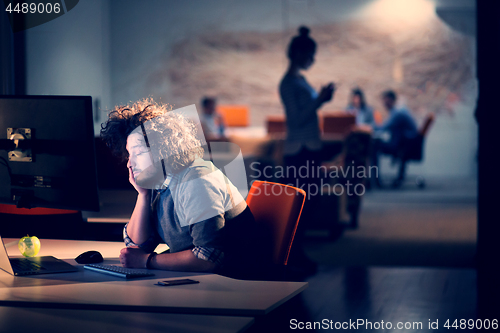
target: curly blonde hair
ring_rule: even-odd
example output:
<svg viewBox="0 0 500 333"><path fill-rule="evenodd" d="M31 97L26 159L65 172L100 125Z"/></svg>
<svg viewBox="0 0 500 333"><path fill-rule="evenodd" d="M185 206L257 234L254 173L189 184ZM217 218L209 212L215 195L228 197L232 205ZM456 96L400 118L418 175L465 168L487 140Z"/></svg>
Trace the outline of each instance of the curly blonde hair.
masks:
<svg viewBox="0 0 500 333"><path fill-rule="evenodd" d="M142 124L147 128L148 141L152 143L160 158L164 160L166 168L171 172L176 172L191 164L195 159L203 157L204 151L200 141L196 136L196 125L189 119L182 115L172 111L172 107L167 104L162 104L154 102L150 97L125 106L117 106L109 113L107 121L101 125L101 137L106 144L112 151L116 155L124 160L128 159L128 153L126 148L127 138L136 128Z"/></svg>

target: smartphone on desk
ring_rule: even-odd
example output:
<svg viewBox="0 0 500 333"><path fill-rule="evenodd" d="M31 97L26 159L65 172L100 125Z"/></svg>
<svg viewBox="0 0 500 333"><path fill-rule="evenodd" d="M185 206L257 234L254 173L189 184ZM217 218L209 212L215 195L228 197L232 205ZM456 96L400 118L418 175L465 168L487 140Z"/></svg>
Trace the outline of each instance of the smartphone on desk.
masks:
<svg viewBox="0 0 500 333"><path fill-rule="evenodd" d="M171 280L159 281L158 280L157 285L164 286L172 286L179 285L192 284L196 284L200 282L195 280L189 279L178 279L176 280Z"/></svg>

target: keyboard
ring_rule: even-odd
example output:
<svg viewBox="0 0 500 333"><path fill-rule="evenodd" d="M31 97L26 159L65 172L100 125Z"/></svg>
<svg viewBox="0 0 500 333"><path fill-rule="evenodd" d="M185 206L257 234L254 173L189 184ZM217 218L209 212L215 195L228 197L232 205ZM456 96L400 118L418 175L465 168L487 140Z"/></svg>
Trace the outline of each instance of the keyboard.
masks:
<svg viewBox="0 0 500 333"><path fill-rule="evenodd" d="M107 274L123 278L128 279L145 277L154 276L155 274L138 269L125 268L120 266L109 265L97 264L88 264L83 266L86 269L105 274Z"/></svg>
<svg viewBox="0 0 500 333"><path fill-rule="evenodd" d="M39 265L39 264L27 259L19 259L15 260L11 260L11 264L14 270L20 272L40 271L46 269Z"/></svg>

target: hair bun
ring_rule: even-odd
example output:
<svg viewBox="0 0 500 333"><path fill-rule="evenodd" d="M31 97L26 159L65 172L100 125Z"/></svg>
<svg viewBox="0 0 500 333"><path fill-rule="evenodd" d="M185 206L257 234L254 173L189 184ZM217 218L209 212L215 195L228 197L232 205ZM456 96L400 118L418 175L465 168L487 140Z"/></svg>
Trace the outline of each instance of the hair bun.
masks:
<svg viewBox="0 0 500 333"><path fill-rule="evenodd" d="M299 35L302 37L307 37L309 35L310 31L310 29L308 27L304 26L300 26L298 30L299 31Z"/></svg>

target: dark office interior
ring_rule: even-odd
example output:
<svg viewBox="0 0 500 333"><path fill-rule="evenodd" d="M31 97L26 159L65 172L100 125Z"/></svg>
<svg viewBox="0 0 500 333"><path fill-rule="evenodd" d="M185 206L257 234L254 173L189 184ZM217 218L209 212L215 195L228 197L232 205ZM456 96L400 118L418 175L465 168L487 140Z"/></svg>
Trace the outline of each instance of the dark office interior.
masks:
<svg viewBox="0 0 500 333"><path fill-rule="evenodd" d="M500 289L498 282L500 248L497 198L498 180L498 79L500 75L500 3L483 0L353 0L209 1L178 1L82 0L55 19L23 31L13 32L7 14L1 13L0 66L0 93L4 95L91 96L100 212L73 208L56 215L18 213L3 197L0 207L0 237L16 240L28 234L44 239L108 242L123 242L123 228L133 212L138 193L130 183L126 162L113 155L98 134L111 109L146 98L171 105L172 110L194 104L199 112L205 109L204 96L214 100L225 130L207 141L212 154L217 157L216 142L236 143L244 160L248 190L256 180L301 185L299 177L282 177L278 170L287 163L287 111L279 85L289 67L289 45L301 26L306 26L317 47L312 66L300 72L318 94L329 82L335 83L333 97L318 108L324 170L372 165L377 129L392 116L383 95L388 91L396 92L395 104L408 112L421 136L419 155L408 157L380 155L376 177L362 177L342 173L315 195L314 204L304 205L286 269L271 278L276 281L308 282L307 288L266 314L253 316L254 322L227 332L274 332L303 330L311 322L310 332L326 329L317 323L327 319L342 324L361 319L372 323L391 322L395 327L375 328L362 325L359 330L408 332L465 329L472 331L487 330L477 325L500 320ZM362 89L365 106L369 106L374 118L370 124L352 111L354 89ZM7 194L7 151L1 150L0 178ZM138 310L117 306L112 315L117 320ZM7 307L34 307L27 301L18 304L0 301L0 318ZM154 332L177 327L156 323L148 327ZM107 319L95 316L86 318L88 325L98 325ZM143 312L150 316L163 310L148 306ZM172 311L189 322L194 314ZM361 192L347 195L348 182ZM222 328L206 326L204 332L223 332ZM75 197L78 201L78 180L75 174ZM6 290L10 284L1 282L0 289ZM0 139L7 138L0 127ZM293 261L299 251L302 260ZM341 326L327 329L353 329ZM405 173L401 179L402 162Z"/></svg>

